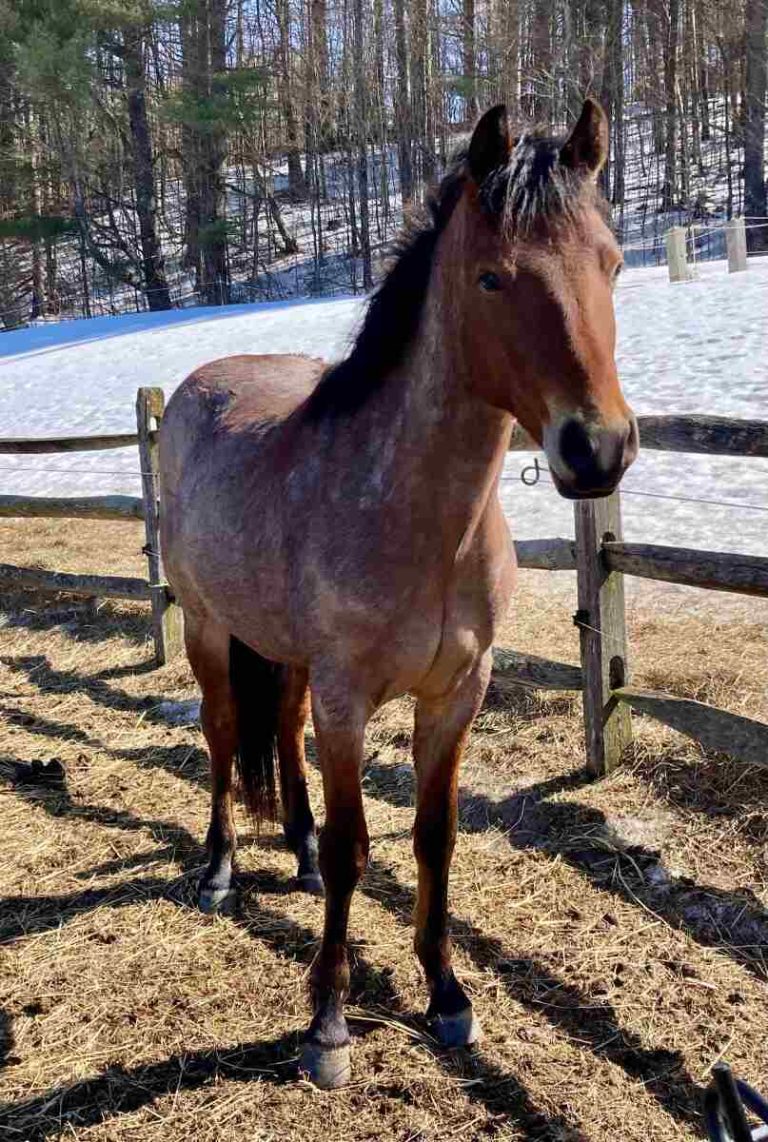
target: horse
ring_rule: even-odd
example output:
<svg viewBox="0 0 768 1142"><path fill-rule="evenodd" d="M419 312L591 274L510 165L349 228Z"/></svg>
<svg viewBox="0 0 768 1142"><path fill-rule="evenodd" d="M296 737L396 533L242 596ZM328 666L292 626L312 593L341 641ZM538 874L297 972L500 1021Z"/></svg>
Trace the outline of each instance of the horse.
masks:
<svg viewBox="0 0 768 1142"><path fill-rule="evenodd" d="M568 137L558 140L534 129L515 139L503 104L486 111L437 188L426 211L406 232L345 359L333 366L301 355L238 355L207 364L185 379L170 401L160 429L161 545L169 584L183 609L187 654L202 692L201 724L211 758L212 804L199 906L214 911L230 893L236 840L232 805L233 759L245 802L258 817L276 818L277 766L285 837L297 860L297 887L325 896L323 936L311 972L312 1013L300 1067L321 1089L340 1086L350 1078L350 1041L343 1010L350 980L346 938L350 904L370 851L360 782L366 723L381 704L406 692L416 698L413 743L417 790L413 848L419 869L414 944L430 992L426 1018L439 1042L452 1048L473 1043L480 1032L469 999L453 972L447 917L448 877L457 828L458 768L465 742L490 678L494 632L507 609L515 579L514 550L498 496L500 474L515 420L544 448L558 492L572 499L610 494L637 453L639 433L616 376L613 286L622 263L597 186L608 148L608 122L598 104L588 99ZM308 797L303 732L311 706L326 818L318 840Z"/></svg>

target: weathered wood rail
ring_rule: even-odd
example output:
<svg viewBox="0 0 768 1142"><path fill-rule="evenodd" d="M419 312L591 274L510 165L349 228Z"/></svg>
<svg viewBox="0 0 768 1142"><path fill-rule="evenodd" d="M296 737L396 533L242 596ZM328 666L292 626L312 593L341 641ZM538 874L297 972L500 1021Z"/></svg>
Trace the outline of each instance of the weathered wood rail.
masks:
<svg viewBox="0 0 768 1142"><path fill-rule="evenodd" d="M75 436L44 438L0 438L0 454L37 454L94 451L100 451L121 448L138 444L139 440L138 434L124 434Z"/></svg>
<svg viewBox="0 0 768 1142"><path fill-rule="evenodd" d="M141 498L118 495L85 497L29 497L9 495L1 495L0 500L0 517L77 518L112 519L144 519L145 503Z"/></svg>
<svg viewBox="0 0 768 1142"><path fill-rule="evenodd" d="M86 596L143 600L151 602L156 662L161 666L180 648L182 639L181 615L164 580L160 555L157 432L164 408L164 394L161 388L143 388L138 390L136 406L137 433L16 439L0 439L0 454L33 455L114 449L138 445L142 488L142 497L116 495L81 497L43 497L0 495L0 517L85 518L100 520L144 520L146 543L144 550L148 566L148 579L89 574L79 574L0 564L0 589L30 589L46 592L63 592Z"/></svg>
<svg viewBox="0 0 768 1142"><path fill-rule="evenodd" d="M623 581L626 574L713 590L768 597L768 558L654 545L622 542L621 501L619 492L603 500L575 504L575 537L516 541L518 565L527 569L576 572L578 604L574 619L580 633L580 665L557 662L496 647L493 667L500 678L535 688L582 692L588 769L595 774L606 773L618 764L631 739L630 710L650 716L698 740L707 747L727 752L752 764L768 764L768 725L683 697L632 688L629 677ZM182 645L180 613L164 580L159 551L159 505L157 491L157 430L164 406L162 389L145 388L137 393L137 433L26 439L0 439L0 454L31 454L89 451L139 445L143 496L48 497L0 496L0 516L145 520L148 580L115 576L83 575L0 564L0 589L21 587L44 591L147 600L152 604L157 663L165 662ZM699 415L677 416L639 417L640 444L646 449L711 455L768 458L768 422ZM531 451L539 446L520 428L514 433L510 450Z"/></svg>
<svg viewBox="0 0 768 1142"><path fill-rule="evenodd" d="M696 415L647 415L638 417L640 443L643 448L650 450L730 456L747 456L768 458L768 421L746 420L718 416ZM538 450L538 446L522 427L517 426L509 450L518 451Z"/></svg>
<svg viewBox="0 0 768 1142"><path fill-rule="evenodd" d="M694 738L707 747L726 752L749 763L768 765L768 725L687 698L635 689L629 683L623 581L625 574L707 589L768 598L768 558L622 541L619 491L607 499L575 504L575 542L561 539L522 543L520 566L577 571L578 607L574 619L580 631L581 651L580 685L576 675L563 676L563 664L538 660L537 672L544 682L537 684L521 664L497 659L497 668L510 677L517 674L523 684L582 690L588 767L594 774L605 773L617 765L631 738L630 709L654 718ZM768 422L699 415L679 416L639 416L640 446L652 450L737 457L768 458ZM531 450L537 446L521 428L513 435L512 450Z"/></svg>

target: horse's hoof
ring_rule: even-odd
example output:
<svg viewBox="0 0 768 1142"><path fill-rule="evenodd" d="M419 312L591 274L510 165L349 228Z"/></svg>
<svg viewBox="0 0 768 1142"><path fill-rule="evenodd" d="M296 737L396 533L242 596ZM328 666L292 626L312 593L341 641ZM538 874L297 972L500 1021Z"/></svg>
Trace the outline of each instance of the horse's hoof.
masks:
<svg viewBox="0 0 768 1142"><path fill-rule="evenodd" d="M471 1006L457 1013L449 1015L438 1014L430 1018L430 1028L442 1046L448 1048L456 1048L474 1045L480 1038L480 1027Z"/></svg>
<svg viewBox="0 0 768 1142"><path fill-rule="evenodd" d="M198 906L201 912L208 914L228 914L233 911L235 902L235 892L231 887L221 888L206 888L201 885L198 895Z"/></svg>
<svg viewBox="0 0 768 1142"><path fill-rule="evenodd" d="M296 883L298 890L314 896L321 897L325 895L323 880L319 873L308 873L297 876Z"/></svg>
<svg viewBox="0 0 768 1142"><path fill-rule="evenodd" d="M309 1042L304 1044L298 1069L319 1089L330 1090L341 1088L349 1082L351 1075L351 1050L349 1044L339 1047L328 1048Z"/></svg>

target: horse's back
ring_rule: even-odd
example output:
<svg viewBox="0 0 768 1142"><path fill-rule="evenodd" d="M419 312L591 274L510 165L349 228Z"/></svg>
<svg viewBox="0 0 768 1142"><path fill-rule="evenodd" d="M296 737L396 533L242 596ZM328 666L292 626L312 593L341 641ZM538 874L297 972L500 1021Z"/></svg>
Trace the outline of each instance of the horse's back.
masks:
<svg viewBox="0 0 768 1142"><path fill-rule="evenodd" d="M261 561L247 560L240 548L254 546L279 579L285 572L281 555L282 521L279 517L282 483L296 445L293 415L314 388L326 366L321 360L300 356L235 356L207 363L185 379L171 397L160 427L161 539L166 572L183 606L198 609L204 597L221 600L235 596L249 564L258 574ZM243 535L243 519L256 520L260 534Z"/></svg>
<svg viewBox="0 0 768 1142"><path fill-rule="evenodd" d="M216 360L203 365L187 377L173 394L165 413L161 435L161 446L167 466L178 451L186 451L190 443L214 431L234 433L256 429L263 424L275 424L291 415L313 390L326 366L320 359L296 355L239 355Z"/></svg>

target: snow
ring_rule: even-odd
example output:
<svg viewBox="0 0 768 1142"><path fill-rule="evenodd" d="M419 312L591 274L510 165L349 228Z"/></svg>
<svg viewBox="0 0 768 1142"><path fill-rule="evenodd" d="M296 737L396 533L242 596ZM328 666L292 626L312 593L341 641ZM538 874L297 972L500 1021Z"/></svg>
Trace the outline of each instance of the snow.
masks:
<svg viewBox="0 0 768 1142"><path fill-rule="evenodd" d="M333 359L343 354L363 310L359 298L188 309L40 325L0 335L0 436L32 436L134 432L134 396L139 385L162 385L168 395L192 369L216 357L245 352L302 352ZM764 349L768 341L768 260L751 260L748 272L729 276L723 261L701 264L697 281L670 285L666 268L627 270L617 291L618 365L625 391L637 413L701 413L768 419L768 374ZM768 461L644 452L625 479L623 505L626 539L768 555L767 512L747 508L748 503L768 510ZM136 449L72 454L0 457L0 491L7 494L140 494ZM518 538L573 535L572 509L543 478L534 488L521 484L520 471L532 462L532 454L514 453L507 458L502 486L503 501ZM655 498L668 495L741 504L735 507Z"/></svg>

